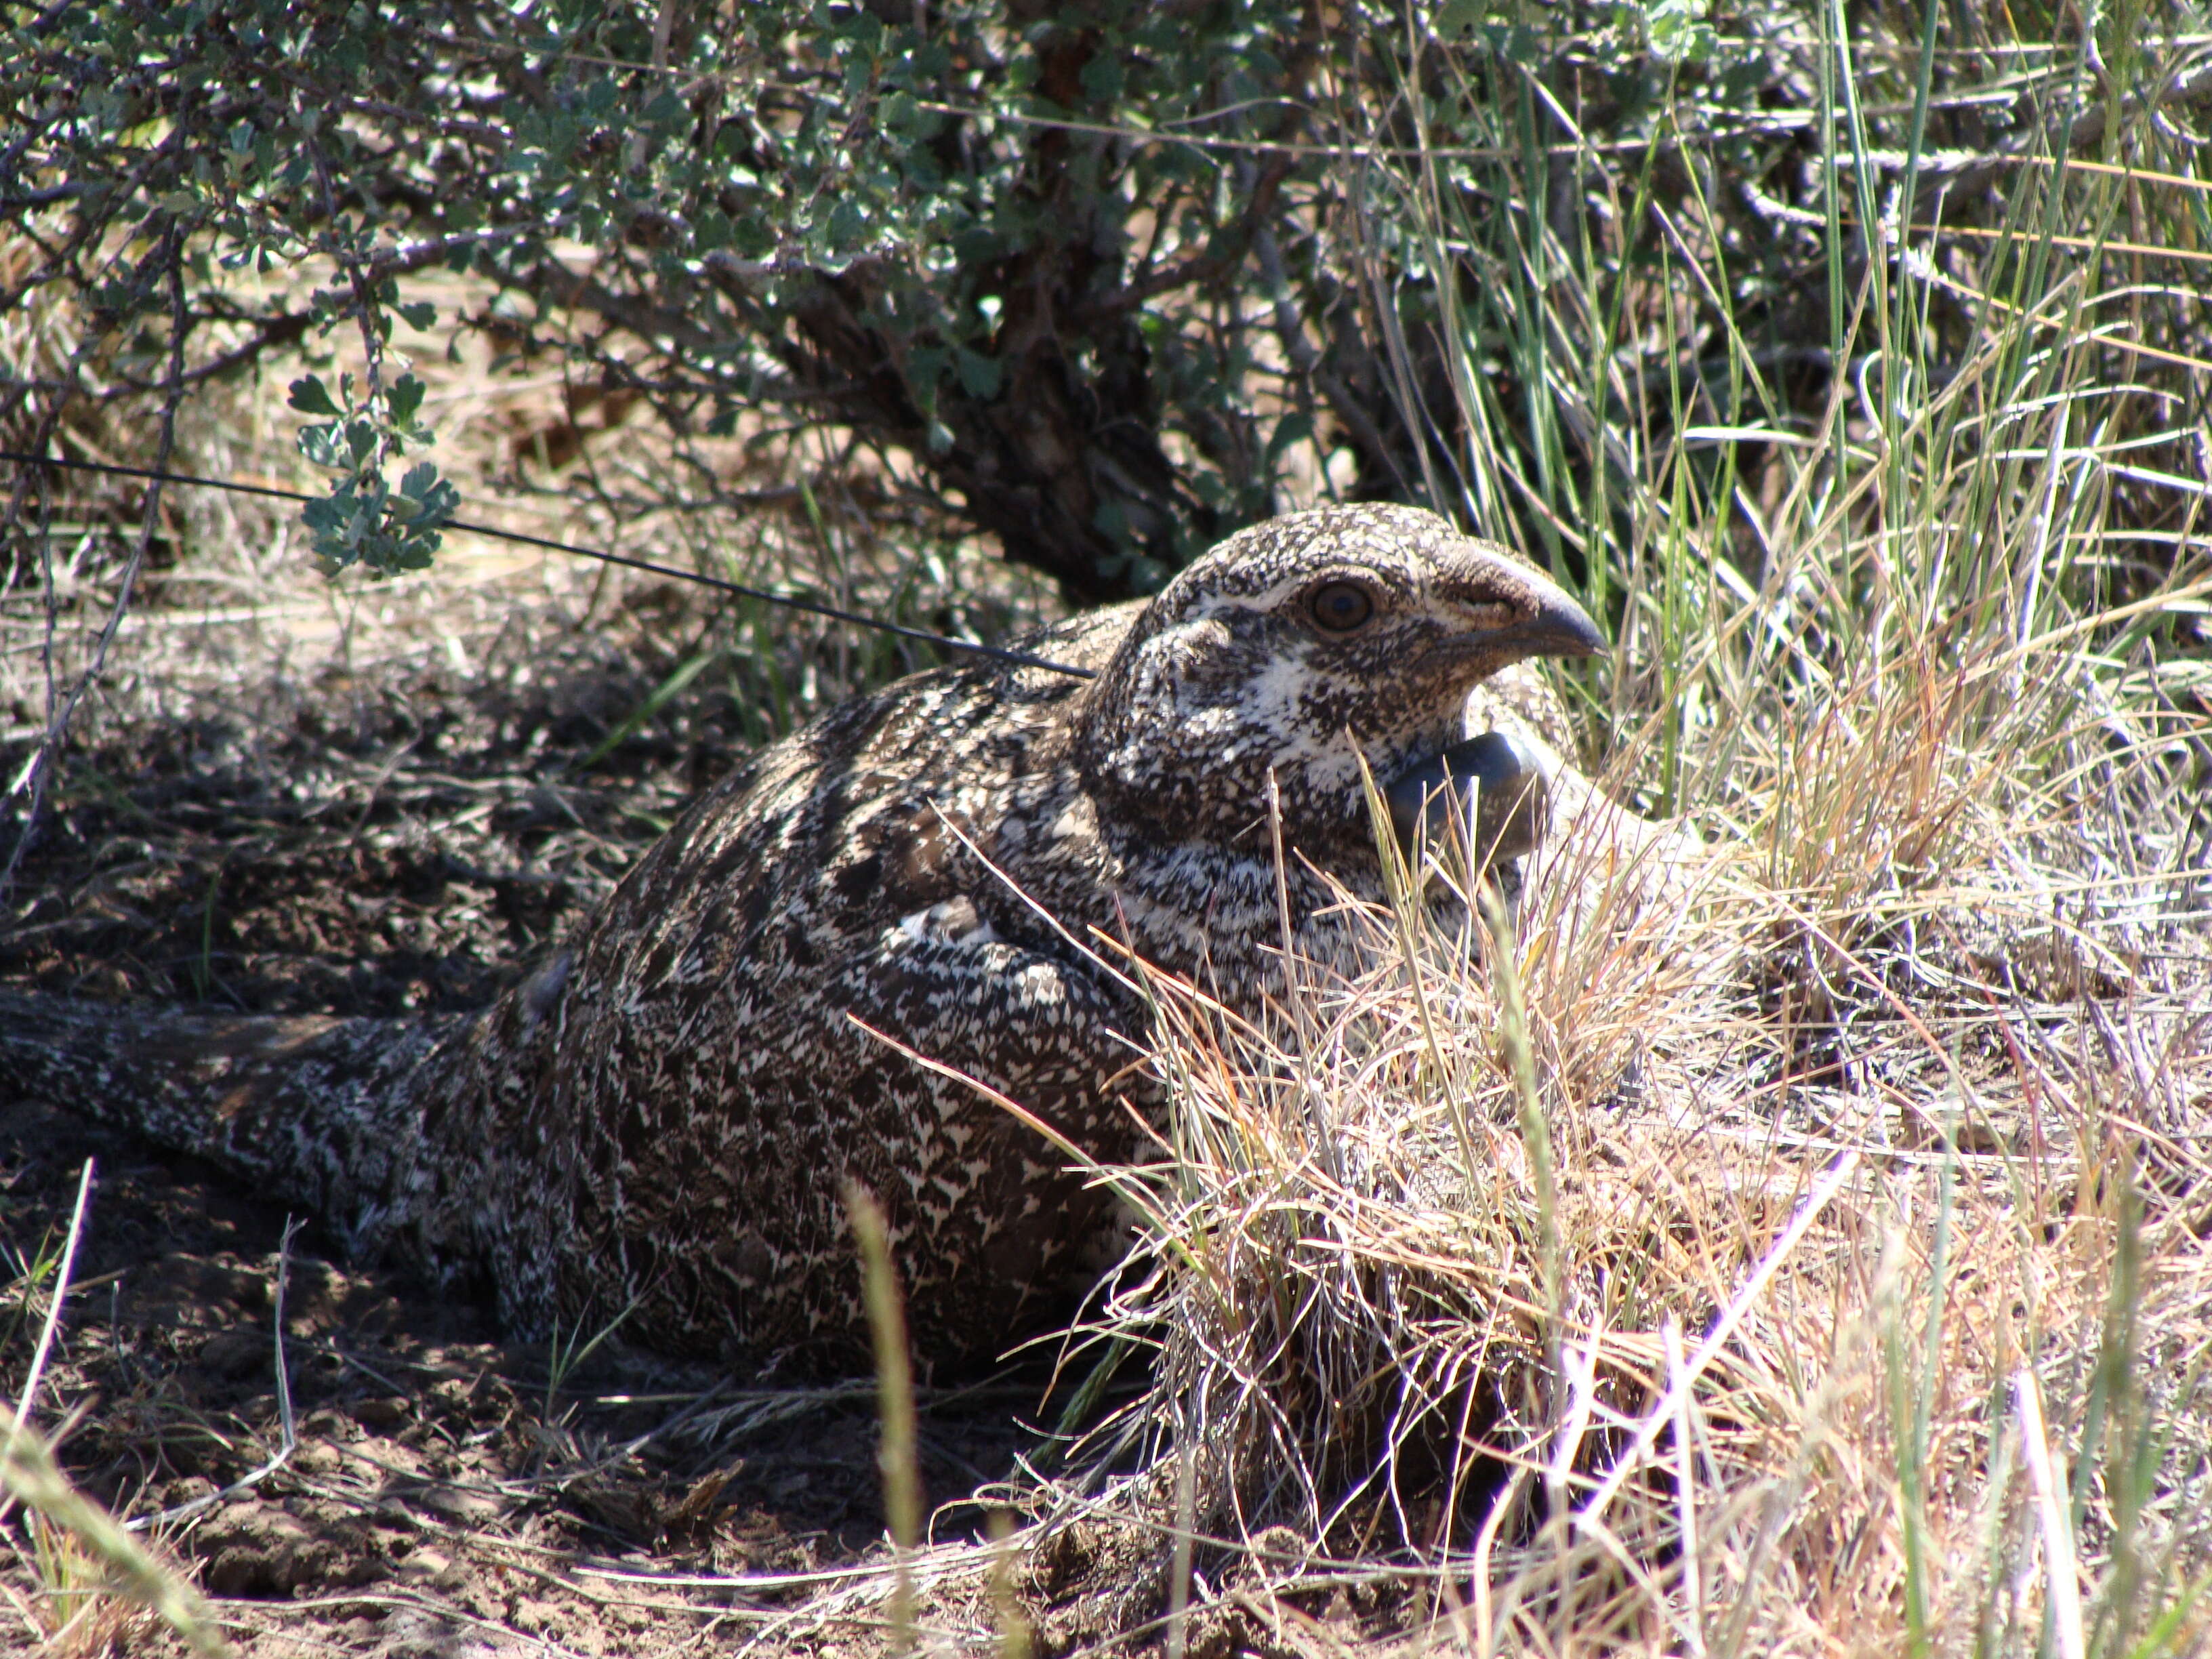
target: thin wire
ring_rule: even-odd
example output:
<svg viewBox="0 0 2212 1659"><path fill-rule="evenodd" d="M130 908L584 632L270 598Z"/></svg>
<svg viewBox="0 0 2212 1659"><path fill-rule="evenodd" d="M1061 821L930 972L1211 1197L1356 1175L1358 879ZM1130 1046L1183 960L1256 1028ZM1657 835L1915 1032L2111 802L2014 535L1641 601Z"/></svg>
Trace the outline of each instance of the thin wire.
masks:
<svg viewBox="0 0 2212 1659"><path fill-rule="evenodd" d="M725 592L922 642L1083 679L1096 678L1096 672L1015 649L984 644L895 623L816 601L784 595L729 580L587 546L574 544L456 518L441 527L545 549L709 587ZM0 461L132 477L309 504L321 498L283 489L117 465L0 450Z"/></svg>
<svg viewBox="0 0 2212 1659"><path fill-rule="evenodd" d="M1431 146L1357 143L1319 143L1219 137L918 98L914 106L933 113L1109 137L1136 144L1173 145L1235 154L1268 154L1347 161L1388 159L1505 159L1522 153L1516 147L1499 145ZM562 52L561 61L686 82L713 81L773 90L817 101L828 101L831 95L805 82L756 78L734 69L665 64L585 52ZM1710 141L1810 129L1819 121L1816 111L1778 110L1732 125L1717 125L1693 136ZM1546 154L1639 153L1651 144L1649 138L1637 137L1594 143L1581 139L1540 146ZM489 55L549 58L546 50L506 41L457 41L439 36L435 43ZM2059 44L2035 42L2005 47L1942 48L1939 58L2058 52ZM1184 123L1218 120L1248 108L1293 102L1287 95L1273 95L1179 118ZM1969 88L1945 95L1929 106L1948 110L1991 101L1990 89ZM1970 165L2025 165L2045 159L1990 154L1960 158ZM1866 112L1876 117L1909 114L1910 104L1869 106ZM2200 44L2212 36L2185 34L2172 38L2175 48ZM2033 88L2024 77L2016 94L2006 87L1996 90L2016 99ZM2056 64L2040 72L2052 79L2063 72Z"/></svg>

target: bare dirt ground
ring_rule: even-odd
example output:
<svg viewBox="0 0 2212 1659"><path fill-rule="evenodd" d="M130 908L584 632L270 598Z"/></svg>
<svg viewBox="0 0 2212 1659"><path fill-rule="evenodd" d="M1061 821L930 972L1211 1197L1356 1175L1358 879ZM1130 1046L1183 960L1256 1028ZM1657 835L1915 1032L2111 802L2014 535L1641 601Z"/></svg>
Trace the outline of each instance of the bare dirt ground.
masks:
<svg viewBox="0 0 2212 1659"><path fill-rule="evenodd" d="M802 1636L779 1621L884 1553L873 1380L804 1391L656 1362L611 1340L522 1349L501 1344L483 1307L436 1297L403 1273L343 1261L311 1225L282 1254L287 1215L213 1170L26 1100L0 1110L0 1389L20 1398L52 1270L87 1161L97 1170L58 1346L31 1407L71 1477L118 1514L143 1517L191 1504L257 1470L283 1446L280 1364L297 1433L288 1460L248 1491L155 1529L209 1594L243 1654L667 1654L876 1645L877 1601ZM196 498L175 502L176 534L233 551L181 568L161 556L74 730L0 927L0 981L73 996L178 1000L241 1011L405 1014L483 1005L607 890L695 789L838 689L837 654L802 626L775 630L781 651L739 665L729 613L690 589L540 558L458 549L431 578L331 590L306 569L283 521ZM968 1498L1036 1448L1037 1376L922 1399L922 1474L933 1502ZM44 616L33 586L10 598L0 721L11 777L45 728ZM0 1650L36 1647L53 1619L55 1574L17 1547L0 1553ZM119 548L94 541L64 577L58 665L71 668L114 585ZM161 1651L173 1640L142 1615L114 1615L117 1651ZM672 671L704 651L711 661L684 696L653 702ZM982 1534L987 1505L941 1513L939 1535ZM0 830L10 848L24 828L21 796ZM279 1356L272 1320L281 1277L285 1340Z"/></svg>

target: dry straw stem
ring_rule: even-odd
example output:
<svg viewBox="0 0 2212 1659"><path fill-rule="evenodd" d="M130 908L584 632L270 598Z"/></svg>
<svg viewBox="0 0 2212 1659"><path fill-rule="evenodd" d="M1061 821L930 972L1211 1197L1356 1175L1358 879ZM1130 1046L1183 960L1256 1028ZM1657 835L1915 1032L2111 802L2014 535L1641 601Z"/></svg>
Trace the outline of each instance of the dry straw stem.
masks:
<svg viewBox="0 0 2212 1659"><path fill-rule="evenodd" d="M88 1158L83 1165L60 1256L55 1267L53 1289L9 1433L9 1443L27 1424L59 1325L70 1284L76 1254L82 1235L94 1174L94 1160ZM0 1519L4 1519L10 1504L0 1499Z"/></svg>
<svg viewBox="0 0 2212 1659"><path fill-rule="evenodd" d="M69 1652L73 1638L84 1632L88 1652L99 1648L89 1634L100 1614L100 1597L90 1589L125 1596L152 1611L199 1653L213 1657L228 1653L208 1606L194 1588L165 1568L101 1506L78 1491L58 1468L43 1438L9 1413L5 1459L0 1462L0 1484L33 1514L35 1532L44 1528L44 1553L51 1562L69 1559L90 1567L89 1584L69 1586L62 1594L70 1600L82 1593L84 1600L64 1624L47 1633L47 1643L56 1652Z"/></svg>
<svg viewBox="0 0 2212 1659"><path fill-rule="evenodd" d="M1361 962L1291 963L1297 988L1273 1020L1246 1026L1168 975L1150 975L1180 1158L1155 1246L1173 1271L1133 1276L1090 1332L1159 1344L1146 1467L1080 1504L1196 1545L1193 1566L1213 1582L1282 1522L1308 1540L1304 1563L1268 1580L1282 1594L1348 1572L1427 1587L1419 1604L1478 1651L1554 1651L1579 1642L1653 1651L1823 1653L1846 1631L1878 1652L1923 1649L1953 1631L2005 1653L2100 1629L2110 1650L2182 1652L2212 1632L2190 1588L2212 1567L2191 1471L2212 1455L2201 1367L2212 1287L2203 1226L2212 1085L2202 884L2159 848L2188 846L2191 805L2170 783L2159 730L2102 708L2103 758L2038 773L2019 757L2083 744L2089 723L2056 711L2099 665L2060 646L1935 644L1901 628L1879 658L1832 676L1829 697L1762 710L1732 810L1739 828L1708 848L1639 826L1570 789L1562 830L1531 872L1512 930L1474 950L1474 893L1374 915ZM2063 1409L2033 1428L2019 1377ZM2006 656L2032 691L1993 695Z"/></svg>
<svg viewBox="0 0 2212 1659"><path fill-rule="evenodd" d="M279 1443L276 1450L258 1467L220 1489L152 1515L137 1517L125 1524L131 1532L167 1528L244 1496L288 1465L298 1447L297 1427L284 1349L286 1336L286 1297L293 1241L303 1224L296 1218L288 1218L280 1242L272 1304L272 1355L278 1411Z"/></svg>
<svg viewBox="0 0 2212 1659"><path fill-rule="evenodd" d="M46 1616L25 1609L45 1648L58 1654L106 1651L126 1638L138 1603L167 1622L198 1651L214 1656L228 1652L205 1604L191 1587L163 1568L105 1509L76 1490L55 1464L50 1447L28 1421L71 1286L74 1263L84 1232L94 1174L94 1164L88 1158L82 1169L69 1225L55 1267L49 1304L15 1410L0 1407L0 1519L20 1503L30 1511L27 1525L36 1580L43 1593Z"/></svg>
<svg viewBox="0 0 2212 1659"><path fill-rule="evenodd" d="M77 1490L58 1468L42 1437L8 1413L4 1460L0 1462L0 1480L9 1496L33 1511L35 1532L43 1529L47 1559L89 1567L89 1583L67 1587L63 1593L70 1598L90 1589L129 1598L152 1611L199 1653L212 1656L228 1653L210 1609L197 1590L164 1566L105 1509ZM64 1625L46 1633L49 1644L58 1652L69 1651L73 1636L88 1632L100 1613L100 1595L88 1595ZM86 1651L98 1650L88 1633Z"/></svg>
<svg viewBox="0 0 2212 1659"><path fill-rule="evenodd" d="M884 1484L884 1504L894 1547L895 1582L891 1602L893 1651L902 1654L910 1650L914 1642L915 1590L908 1557L920 1541L922 1515L911 1370L902 1297L891 1251L891 1239L881 1206L858 1182L846 1183L846 1204L860 1255L865 1299L878 1371L881 1433L878 1459Z"/></svg>

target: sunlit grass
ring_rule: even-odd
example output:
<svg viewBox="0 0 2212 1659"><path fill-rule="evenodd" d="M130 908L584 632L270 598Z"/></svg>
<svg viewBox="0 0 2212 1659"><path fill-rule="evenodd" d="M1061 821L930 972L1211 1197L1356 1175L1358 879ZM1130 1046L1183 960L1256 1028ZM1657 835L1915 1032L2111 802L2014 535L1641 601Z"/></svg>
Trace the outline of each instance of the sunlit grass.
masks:
<svg viewBox="0 0 2212 1659"><path fill-rule="evenodd" d="M2201 355L2171 349L2191 299L2102 252L2107 240L2195 246L2201 186L2111 167L2020 167L1996 221L1956 235L1896 221L1923 168L1917 113L1904 154L1883 152L1863 103L1893 86L1925 107L1912 54L1827 40L1831 202L1826 396L1804 405L1736 323L1719 219L1660 221L1642 161L1575 136L1531 83L1407 76L1404 128L1495 111L1492 160L1442 155L1372 177L1364 234L1468 273L1437 315L1386 319L1442 343L1451 405L1408 410L1444 434L1423 485L1438 503L1572 580L1616 629L1617 654L1583 701L1609 782L1695 836L1668 842L1584 814L1537 864L1510 960L1382 915L1364 978L1305 975L1277 1022L1250 1030L1165 981L1163 1072L1180 1093L1170 1262L1103 1311L1097 1333L1158 1344L1154 1396L1125 1425L1158 1460L1121 1488L1122 1514L1165 1528L1172 1470L1200 1471L1197 1525L1226 1559L1287 1524L1305 1553L1267 1578L1282 1593L1358 1571L1394 1576L1470 1651L2183 1653L2211 1641L2204 1182L2212 1087L2212 883L2207 883L2205 616ZM1697 363L1666 385L1628 378L1630 335ZM1594 213L1540 212L1541 171L1565 168ZM1670 106L1668 136L1696 149L1705 112ZM1850 237L1893 226L1886 258L1854 259Z"/></svg>

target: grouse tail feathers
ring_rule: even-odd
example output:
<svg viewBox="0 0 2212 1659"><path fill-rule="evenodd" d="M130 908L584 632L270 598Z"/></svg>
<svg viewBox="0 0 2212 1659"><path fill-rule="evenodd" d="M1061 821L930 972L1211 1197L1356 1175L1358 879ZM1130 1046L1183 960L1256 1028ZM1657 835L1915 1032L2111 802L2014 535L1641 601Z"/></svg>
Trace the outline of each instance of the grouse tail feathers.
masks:
<svg viewBox="0 0 2212 1659"><path fill-rule="evenodd" d="M134 1131L173 1149L198 1154L254 1181L269 1196L315 1211L350 1251L373 1255L394 1247L433 1266L451 1254L455 1176L445 1134L465 1069L465 1016L408 1021L307 1017L244 1017L105 1005L0 992L0 1099L36 1099Z"/></svg>

